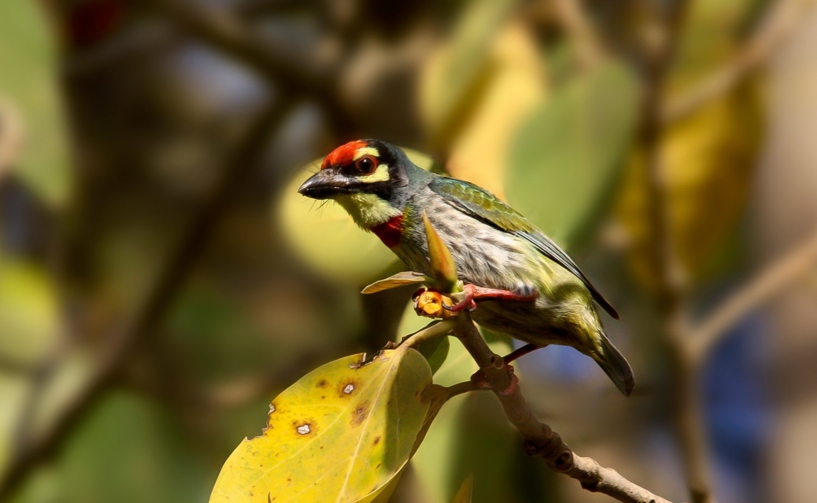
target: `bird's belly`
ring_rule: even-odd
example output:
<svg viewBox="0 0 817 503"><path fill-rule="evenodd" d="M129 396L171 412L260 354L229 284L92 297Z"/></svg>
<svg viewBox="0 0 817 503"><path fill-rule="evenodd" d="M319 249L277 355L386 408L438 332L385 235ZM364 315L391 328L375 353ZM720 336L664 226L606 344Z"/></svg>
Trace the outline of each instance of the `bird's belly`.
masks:
<svg viewBox="0 0 817 503"><path fill-rule="evenodd" d="M477 308L472 314L472 318L480 325L489 330L500 333L504 333L522 341L539 345L554 344L568 345L573 346L574 342L578 342L576 335L564 318L559 307L541 299L535 302L487 301L480 302Z"/></svg>
<svg viewBox="0 0 817 503"><path fill-rule="evenodd" d="M465 282L484 287L506 290L513 290L522 285L534 287L539 296L535 302L491 301L480 302L478 308L473 314L474 320L487 329L506 334L526 342L543 345L554 343L575 346L579 335L584 329L584 318L588 315L592 325L596 319L593 313L584 313L591 302L589 293L572 274L549 261L524 240L456 212L431 211L433 225L448 247L457 266L459 278ZM409 239L392 249L411 269L431 276L425 232L407 232ZM564 294L568 290L575 293Z"/></svg>
<svg viewBox="0 0 817 503"><path fill-rule="evenodd" d="M522 284L537 286L548 275L552 273L553 268L530 244L515 236L475 220L449 208L450 211L431 212L438 218L432 218L432 224L448 247L457 266L458 274L463 281L485 287L510 290ZM425 232L414 230L407 233L407 239L393 250L411 269L431 275Z"/></svg>

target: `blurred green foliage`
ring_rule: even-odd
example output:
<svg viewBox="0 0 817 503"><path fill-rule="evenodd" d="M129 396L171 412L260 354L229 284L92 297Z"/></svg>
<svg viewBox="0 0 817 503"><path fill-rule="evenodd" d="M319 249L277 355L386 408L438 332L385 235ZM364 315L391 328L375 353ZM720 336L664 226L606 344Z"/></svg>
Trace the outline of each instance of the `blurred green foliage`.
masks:
<svg viewBox="0 0 817 503"><path fill-rule="evenodd" d="M0 92L0 103L11 104L24 131L24 148L14 169L48 205L63 205L69 195L70 181L68 141L63 113L64 105L61 100L55 78L58 71L58 56L55 50L55 34L51 31L43 12L37 3L12 1L4 4L0 9Z"/></svg>
<svg viewBox="0 0 817 503"><path fill-rule="evenodd" d="M190 30L183 17L149 5L126 6L120 2L0 2L0 104L9 103L23 125L24 145L9 174L0 174L0 473L7 470L24 429L39 435L88 387L111 339L137 317L165 264L224 171L236 168L225 163L262 107L288 104L294 109L271 131L256 170L238 182L187 262L162 318L142 333L113 373L13 495L14 503L168 501L204 501L226 458L241 438L259 433L270 399L314 368L348 353L371 352L426 325L406 305L411 287L360 298L360 287L403 267L375 237L360 230L338 205L318 205L295 192L320 161L298 166L355 137L377 137L413 148L410 158L428 170L434 153L449 174L479 183L510 202L568 250L587 252L576 260L626 316L612 328L638 369L640 395L624 405L594 385L594 375L560 352L555 366L521 373L532 404L566 430L572 444L616 461L659 491L675 487L674 467L661 470L639 458L667 448L649 435L622 450L615 439L666 429L672 414L662 393L665 357L652 341L655 316L647 301L657 275L652 257L646 173L635 139L643 88L638 56L649 39L640 2L580 2L603 56L593 65L581 60L576 30L549 2L494 1L377 3L229 1L217 3L238 22L251 42L257 34L262 50L219 46L218 37ZM727 236L735 236L745 207L764 130L764 75L750 73L742 82L670 125L660 148L669 172L674 241L698 289L717 284L737 261L734 255L711 266ZM585 500L547 478L533 460L519 470L519 447L491 395L467 395L446 403L414 457L393 501L449 503L472 473L473 501ZM679 97L741 52L768 3L754 0L691 1L668 80L669 99ZM477 368L461 345L453 339L427 351L437 384L450 385L467 380ZM100 35L84 45L71 40L73 23ZM503 355L513 348L505 337L486 333L492 350ZM288 84L313 73L323 80L299 87ZM259 56L264 47L281 51L284 62ZM42 384L39 404L27 405L27 397ZM328 72L322 65L334 54L339 60ZM732 246L730 253L744 254L747 246Z"/></svg>

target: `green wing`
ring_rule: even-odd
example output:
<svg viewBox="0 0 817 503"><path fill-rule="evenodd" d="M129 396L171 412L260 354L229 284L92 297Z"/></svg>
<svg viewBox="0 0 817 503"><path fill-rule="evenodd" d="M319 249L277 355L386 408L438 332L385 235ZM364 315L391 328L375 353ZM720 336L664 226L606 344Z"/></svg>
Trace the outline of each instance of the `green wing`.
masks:
<svg viewBox="0 0 817 503"><path fill-rule="evenodd" d="M620 318L617 312L611 305L591 283L571 258L553 241L529 222L524 216L485 190L471 183L446 177L436 177L430 184L431 190L438 194L450 205L478 220L504 231L518 236L530 242L544 255L577 276L588 288L596 302L615 319Z"/></svg>

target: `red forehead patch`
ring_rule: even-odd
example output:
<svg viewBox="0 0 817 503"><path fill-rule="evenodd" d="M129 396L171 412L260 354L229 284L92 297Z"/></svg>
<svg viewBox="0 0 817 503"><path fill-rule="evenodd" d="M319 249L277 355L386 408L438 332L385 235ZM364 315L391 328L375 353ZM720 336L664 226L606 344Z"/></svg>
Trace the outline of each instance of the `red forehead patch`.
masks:
<svg viewBox="0 0 817 503"><path fill-rule="evenodd" d="M326 156L322 164L321 169L325 169L334 165L343 165L350 164L353 160L354 156L358 149L368 146L366 142L362 140L355 140L338 147Z"/></svg>

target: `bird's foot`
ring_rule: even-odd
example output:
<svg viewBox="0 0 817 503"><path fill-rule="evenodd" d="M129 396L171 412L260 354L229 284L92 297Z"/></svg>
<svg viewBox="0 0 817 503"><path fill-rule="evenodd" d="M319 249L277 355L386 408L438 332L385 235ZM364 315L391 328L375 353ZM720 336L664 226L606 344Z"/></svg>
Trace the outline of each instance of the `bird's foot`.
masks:
<svg viewBox="0 0 817 503"><path fill-rule="evenodd" d="M479 370L471 376L471 380L478 390L494 390L497 394L505 396L513 394L516 390L518 386L518 379L515 374L513 366L507 365L503 365L504 369L508 372L510 381L507 387L503 390L495 390L493 386L485 374L483 370Z"/></svg>
<svg viewBox="0 0 817 503"><path fill-rule="evenodd" d="M463 299L456 304L452 305L443 304L444 308L455 313L467 308L470 312L476 309L476 301L487 300L501 300L519 302L532 302L537 299L538 293L534 287L529 285L521 285L512 291L482 287L471 284L465 284L463 287Z"/></svg>

